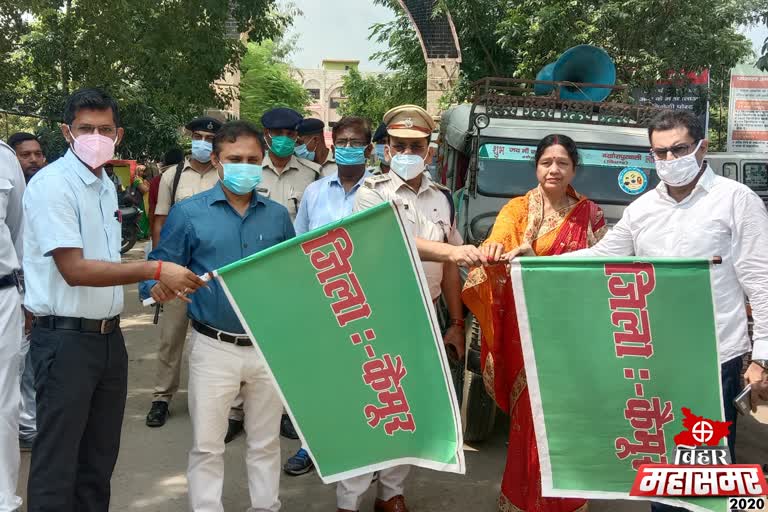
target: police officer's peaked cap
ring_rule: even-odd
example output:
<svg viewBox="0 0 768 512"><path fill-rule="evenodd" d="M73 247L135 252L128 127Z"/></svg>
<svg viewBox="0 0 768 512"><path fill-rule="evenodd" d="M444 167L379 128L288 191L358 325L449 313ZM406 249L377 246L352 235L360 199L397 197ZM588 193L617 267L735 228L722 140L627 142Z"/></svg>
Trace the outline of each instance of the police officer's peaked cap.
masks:
<svg viewBox="0 0 768 512"><path fill-rule="evenodd" d="M307 118L300 122L298 127L298 131L299 135L305 135L310 134L321 133L325 127L325 123L319 119L311 118Z"/></svg>
<svg viewBox="0 0 768 512"><path fill-rule="evenodd" d="M302 121L302 116L297 112L289 108L280 107L269 110L262 115L261 122L264 128L269 129L281 129L296 130L299 125Z"/></svg>
<svg viewBox="0 0 768 512"><path fill-rule="evenodd" d="M378 127L375 132L373 136L373 143L381 143L385 141L387 137L387 124L382 122Z"/></svg>
<svg viewBox="0 0 768 512"><path fill-rule="evenodd" d="M193 132L196 131L203 131L212 133L216 133L222 126L222 122L212 117L204 116L203 117L199 117L192 120L185 126L186 129Z"/></svg>
<svg viewBox="0 0 768 512"><path fill-rule="evenodd" d="M387 130L390 135L395 137L410 138L418 138L430 136L436 127L435 123L431 116L421 107L414 105L401 105L390 110L385 114L383 120L387 125Z"/></svg>

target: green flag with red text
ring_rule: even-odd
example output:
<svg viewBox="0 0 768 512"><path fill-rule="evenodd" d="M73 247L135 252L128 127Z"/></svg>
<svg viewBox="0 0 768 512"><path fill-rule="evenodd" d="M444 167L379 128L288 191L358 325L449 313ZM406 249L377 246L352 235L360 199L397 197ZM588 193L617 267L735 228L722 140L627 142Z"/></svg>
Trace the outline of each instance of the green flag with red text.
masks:
<svg viewBox="0 0 768 512"><path fill-rule="evenodd" d="M627 500L640 464L674 463L675 436L684 430L682 407L713 420L722 420L721 383L709 261L672 259L592 259L557 257L515 259L510 268L542 473L542 491L545 496ZM682 498L672 504L695 510L726 511L726 500L719 498Z"/></svg>
<svg viewBox="0 0 768 512"><path fill-rule="evenodd" d="M216 274L260 355L264 357L298 433L307 445L321 478L326 483L402 464L410 464L443 471L464 473L460 416L432 300L413 243L403 225L398 208L392 203L385 203L280 244L218 270Z"/></svg>

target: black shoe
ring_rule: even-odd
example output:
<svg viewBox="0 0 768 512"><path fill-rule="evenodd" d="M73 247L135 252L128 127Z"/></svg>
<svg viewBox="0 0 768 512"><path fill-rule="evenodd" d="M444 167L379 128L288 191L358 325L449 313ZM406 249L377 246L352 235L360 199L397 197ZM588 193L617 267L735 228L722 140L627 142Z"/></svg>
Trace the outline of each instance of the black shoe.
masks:
<svg viewBox="0 0 768 512"><path fill-rule="evenodd" d="M300 449L296 454L288 459L283 467L285 473L292 476L297 476L305 474L312 470L314 467L314 463L306 450Z"/></svg>
<svg viewBox="0 0 768 512"><path fill-rule="evenodd" d="M151 408L146 418L146 425L149 427L162 427L166 422L169 415L168 403L163 401L153 401Z"/></svg>
<svg viewBox="0 0 768 512"><path fill-rule="evenodd" d="M289 416L287 414L283 414L281 420L280 428L280 432L281 436L289 439L298 440L299 438Z"/></svg>
<svg viewBox="0 0 768 512"><path fill-rule="evenodd" d="M244 429L244 422L241 420L228 419L228 428L227 433L225 437L225 443L229 443L243 433Z"/></svg>

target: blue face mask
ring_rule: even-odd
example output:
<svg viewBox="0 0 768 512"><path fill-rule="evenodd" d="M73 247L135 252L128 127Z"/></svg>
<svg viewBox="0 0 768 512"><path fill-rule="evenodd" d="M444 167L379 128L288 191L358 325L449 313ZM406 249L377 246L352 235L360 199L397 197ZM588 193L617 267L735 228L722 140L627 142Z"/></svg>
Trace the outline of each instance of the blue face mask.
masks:
<svg viewBox="0 0 768 512"><path fill-rule="evenodd" d="M316 153L315 151L309 151L306 144L301 144L295 148L294 153L297 157L309 160L311 161L315 159Z"/></svg>
<svg viewBox="0 0 768 512"><path fill-rule="evenodd" d="M261 181L262 175L262 165L243 163L223 163L223 174L224 176L222 181L225 187L237 195L244 195L253 191Z"/></svg>
<svg viewBox="0 0 768 512"><path fill-rule="evenodd" d="M344 147L335 147L335 157L336 163L340 166L364 165L366 159L365 154L366 147L352 147L344 146Z"/></svg>
<svg viewBox="0 0 768 512"><path fill-rule="evenodd" d="M375 147L375 153L379 161L384 161L385 159L385 147L387 147L383 144L377 144Z"/></svg>
<svg viewBox="0 0 768 512"><path fill-rule="evenodd" d="M192 150L191 154L193 159L203 163L209 162L211 158L212 147L212 143L204 140L192 140Z"/></svg>

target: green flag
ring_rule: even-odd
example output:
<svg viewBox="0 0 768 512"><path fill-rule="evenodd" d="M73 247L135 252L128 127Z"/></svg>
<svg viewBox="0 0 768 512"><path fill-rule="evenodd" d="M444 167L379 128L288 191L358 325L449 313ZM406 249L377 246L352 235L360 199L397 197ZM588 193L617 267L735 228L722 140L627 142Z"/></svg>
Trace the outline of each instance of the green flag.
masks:
<svg viewBox="0 0 768 512"><path fill-rule="evenodd" d="M672 259L589 259L558 257L541 257L516 259L510 268L541 465L543 495L548 496L617 499L627 499L640 463L674 463L674 436L684 430L682 407L690 408L697 415L719 421L723 419L720 372L709 261ZM693 510L726 511L725 499L684 498L686 503L666 501Z"/></svg>
<svg viewBox="0 0 768 512"><path fill-rule="evenodd" d="M264 357L287 409L303 441L307 444L322 481L328 483L405 463L443 471L464 473L460 416L434 308L413 240L409 238L397 207L392 202L383 204L283 243L218 270L216 274L260 355Z"/></svg>

